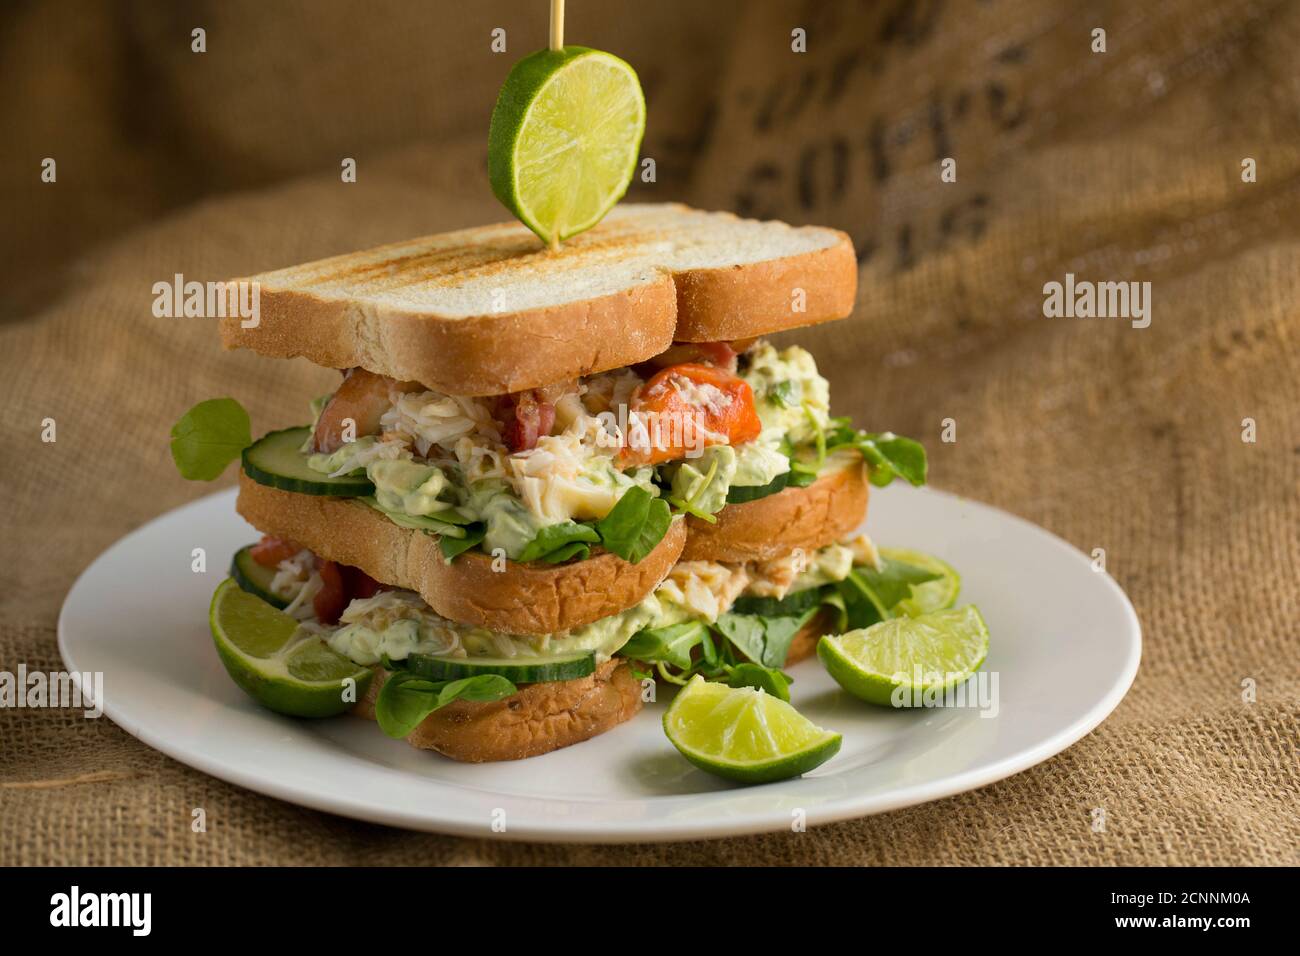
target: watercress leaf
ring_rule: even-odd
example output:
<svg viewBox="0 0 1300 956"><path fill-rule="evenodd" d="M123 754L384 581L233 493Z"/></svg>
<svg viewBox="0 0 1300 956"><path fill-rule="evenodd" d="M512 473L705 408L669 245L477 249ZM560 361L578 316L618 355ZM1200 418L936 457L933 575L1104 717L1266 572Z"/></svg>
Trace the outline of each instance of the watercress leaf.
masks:
<svg viewBox="0 0 1300 956"><path fill-rule="evenodd" d="M391 521L401 527L411 530L426 531L445 537L460 539L467 534L460 522L453 523L443 520L443 516L455 514L459 518L459 513L449 508L430 515L413 515L389 510L381 506L374 496L362 496L359 500L383 514Z"/></svg>
<svg viewBox="0 0 1300 956"><path fill-rule="evenodd" d="M447 536L439 536L439 546L446 562L451 563L454 558L478 545L483 541L485 534L485 526L481 522L464 526L464 536L459 538Z"/></svg>
<svg viewBox="0 0 1300 956"><path fill-rule="evenodd" d="M558 564L572 559L585 560L590 556L590 548L585 542L573 541L547 554L541 559L547 563Z"/></svg>
<svg viewBox="0 0 1300 956"><path fill-rule="evenodd" d="M475 523L472 519L457 508L450 508L437 513L438 520L446 524L463 526Z"/></svg>
<svg viewBox="0 0 1300 956"><path fill-rule="evenodd" d="M590 525L570 521L542 527L519 555L518 560L524 562L540 560L574 542L594 543L601 540L597 530Z"/></svg>
<svg viewBox="0 0 1300 956"><path fill-rule="evenodd" d="M709 630L706 627L701 634L701 656L704 663L709 667L713 668L717 666L719 662L718 652L715 643Z"/></svg>
<svg viewBox="0 0 1300 956"><path fill-rule="evenodd" d="M870 626L889 617L888 609L881 602L874 592L859 575L856 568L843 581L839 582L838 587L845 611L842 623L841 631L854 630Z"/></svg>
<svg viewBox="0 0 1300 956"><path fill-rule="evenodd" d="M746 658L754 662L761 662L765 652L766 642L764 619L755 615L728 613L719 616L714 625L715 630L720 634Z"/></svg>
<svg viewBox="0 0 1300 956"><path fill-rule="evenodd" d="M733 687L742 687L747 686L761 689L770 695L787 702L791 701L788 689L793 680L779 669L765 667L751 663L742 663L726 669L722 682Z"/></svg>
<svg viewBox="0 0 1300 956"><path fill-rule="evenodd" d="M814 606L795 616L765 617L760 615L729 613L721 614L715 624L715 629L731 642L749 661L768 667L780 667L784 665L792 640L798 632L817 611L818 607Z"/></svg>
<svg viewBox="0 0 1300 956"><path fill-rule="evenodd" d="M607 550L632 563L638 563L656 547L666 533L671 521L671 513L667 502L654 496L639 486L634 486L623 494L612 510L595 525L600 541Z"/></svg>
<svg viewBox="0 0 1300 956"><path fill-rule="evenodd" d="M511 681L501 675L485 674L445 682L438 693L438 708L457 700L466 700L476 702L494 701L516 693L517 688Z"/></svg>
<svg viewBox="0 0 1300 956"><path fill-rule="evenodd" d="M764 618L764 628L765 646L762 658L756 662L770 668L779 668L784 666L793 638L816 612L814 608L797 617Z"/></svg>
<svg viewBox="0 0 1300 956"><path fill-rule="evenodd" d="M910 565L888 558L882 558L880 571L867 566L859 565L853 571L875 596L883 610L889 612L901 602L911 596L912 586L938 579L940 575L927 569Z"/></svg>
<svg viewBox="0 0 1300 956"><path fill-rule="evenodd" d="M664 645L662 640L653 630L642 630L633 636L619 651L620 656L630 659L648 662L656 662L664 659Z"/></svg>
<svg viewBox="0 0 1300 956"><path fill-rule="evenodd" d="M701 644L708 628L699 621L688 621L673 625L639 631L621 650L620 654L625 657L651 662L663 662L684 671L692 666L692 652L696 646Z"/></svg>
<svg viewBox="0 0 1300 956"><path fill-rule="evenodd" d="M376 718L382 731L392 738L404 738L429 714L438 708L438 694L445 682L433 682L404 671L390 674L380 691L375 704Z"/></svg>
<svg viewBox="0 0 1300 956"><path fill-rule="evenodd" d="M395 738L404 738L430 714L455 700L487 701L496 700L516 692L516 686L507 679L498 675L480 675L453 681L431 681L406 671L398 671L390 675L379 693L375 707L377 721L385 734Z"/></svg>
<svg viewBox="0 0 1300 956"><path fill-rule="evenodd" d="M198 403L183 415L171 429L171 455L181 475L187 479L209 481L219 477L229 463L239 457L243 450L252 443L249 416L240 403L232 398L217 398Z"/></svg>
<svg viewBox="0 0 1300 956"><path fill-rule="evenodd" d="M862 432L850 443L858 448L871 467L870 479L873 485L886 486L896 477L902 477L914 486L925 485L927 472L927 459L923 446L914 440L887 432L876 434Z"/></svg>

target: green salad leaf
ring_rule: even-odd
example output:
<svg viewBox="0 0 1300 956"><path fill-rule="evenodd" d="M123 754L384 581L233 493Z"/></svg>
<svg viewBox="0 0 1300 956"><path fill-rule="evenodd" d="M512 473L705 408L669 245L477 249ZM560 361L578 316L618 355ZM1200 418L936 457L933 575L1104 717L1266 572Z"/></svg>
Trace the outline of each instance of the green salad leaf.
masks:
<svg viewBox="0 0 1300 956"><path fill-rule="evenodd" d="M743 662L727 668L719 681L733 687L755 687L786 702L790 701L789 689L792 679L779 669L765 667L749 662Z"/></svg>
<svg viewBox="0 0 1300 956"><path fill-rule="evenodd" d="M702 643L708 631L707 625L698 621L689 621L658 628L642 630L632 637L619 652L622 656L651 663L663 662L683 670L689 669L692 665L692 651Z"/></svg>
<svg viewBox="0 0 1300 956"><path fill-rule="evenodd" d="M453 508L448 508L430 515L410 515L403 512L392 511L383 507L374 496L362 496L359 500L381 513L398 526L410 530L427 531L438 535L443 539L463 539L467 534L464 516Z"/></svg>
<svg viewBox="0 0 1300 956"><path fill-rule="evenodd" d="M439 536L439 546L446 562L450 563L456 557L480 544L485 539L486 527L482 522L464 525L464 537Z"/></svg>
<svg viewBox="0 0 1300 956"><path fill-rule="evenodd" d="M430 714L456 700L493 701L514 694L517 689L511 681L498 675L485 674L451 681L430 681L409 672L399 670L391 674L379 693L375 707L377 721L385 734L395 738L404 738Z"/></svg>
<svg viewBox="0 0 1300 956"><path fill-rule="evenodd" d="M772 617L728 612L720 615L715 624L716 630L733 644L752 662L771 668L780 668L784 663L793 639L798 632L817 611L818 604L796 616L782 616Z"/></svg>
<svg viewBox="0 0 1300 956"><path fill-rule="evenodd" d="M250 418L246 410L235 399L226 397L199 402L183 415L171 429L171 454L180 473L185 479L211 481L220 476L230 462L239 457L243 450L252 443Z"/></svg>
<svg viewBox="0 0 1300 956"><path fill-rule="evenodd" d="M870 481L877 486L886 486L896 478L902 478L915 486L925 485L927 477L927 458L924 448L919 442L890 432L870 433L855 429L847 416L831 419L832 428L825 436L827 454L844 449L851 448L859 451L870 467Z"/></svg>
<svg viewBox="0 0 1300 956"><path fill-rule="evenodd" d="M600 536L593 526L576 522L570 520L541 528L516 559L523 562L542 560L554 563L569 559L579 552L585 557L589 552L588 544L600 542Z"/></svg>
<svg viewBox="0 0 1300 956"><path fill-rule="evenodd" d="M641 486L632 486L619 500L611 511L594 526L601 543L607 550L632 563L637 563L652 552L667 532L671 521L671 512L667 501L652 495Z"/></svg>
<svg viewBox="0 0 1300 956"><path fill-rule="evenodd" d="M838 633L864 627L900 615L899 604L913 596L912 587L943 576L929 569L884 557L879 568L856 564L844 581L794 591L781 598L746 596L734 601L732 609L709 624L694 620L638 632L618 653L627 658L653 664L663 679L681 686L697 675L734 686L753 686L787 701L790 678L782 670L795 635L822 610L835 613L834 625L827 629Z"/></svg>
<svg viewBox="0 0 1300 956"><path fill-rule="evenodd" d="M884 609L891 610L904 600L911 597L911 586L938 579L940 575L933 571L889 558L882 558L880 570L863 565L857 566L851 573L857 575L861 580L875 595Z"/></svg>

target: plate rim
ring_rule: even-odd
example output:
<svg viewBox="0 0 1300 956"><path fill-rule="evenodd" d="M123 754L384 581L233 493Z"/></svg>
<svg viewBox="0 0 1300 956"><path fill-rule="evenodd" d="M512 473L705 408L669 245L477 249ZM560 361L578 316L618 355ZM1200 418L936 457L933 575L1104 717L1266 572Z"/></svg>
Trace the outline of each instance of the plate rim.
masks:
<svg viewBox="0 0 1300 956"><path fill-rule="evenodd" d="M987 786L1028 769L1068 749L1091 732L1115 710L1133 684L1140 665L1143 642L1141 624L1130 598L1107 571L1096 572L1120 603L1130 636L1126 657L1114 684L1081 716L1045 740L1001 759L932 781L907 786L867 798L842 797L806 808L807 826L821 826L923 804ZM124 719L116 705L107 700L100 702L105 715L128 734L179 763L226 782L266 796L356 820L413 830L484 839L483 820L470 821L376 805L349 794L329 793L286 782L143 731ZM781 810L706 821L651 819L575 826L565 821L514 824L504 833L488 832L493 839L521 842L591 844L679 842L787 831L791 825L788 812ZM222 497L235 498L236 488L230 487L196 498L154 517L113 542L82 570L65 596L57 619L57 645L63 664L72 675L80 674L67 644L67 615L72 596L91 573L117 551L177 512ZM1075 545L1035 523L996 506L929 486L910 490L925 496L938 496L989 511L1070 552L1081 561L1091 562ZM437 786L455 786L442 781L430 781Z"/></svg>

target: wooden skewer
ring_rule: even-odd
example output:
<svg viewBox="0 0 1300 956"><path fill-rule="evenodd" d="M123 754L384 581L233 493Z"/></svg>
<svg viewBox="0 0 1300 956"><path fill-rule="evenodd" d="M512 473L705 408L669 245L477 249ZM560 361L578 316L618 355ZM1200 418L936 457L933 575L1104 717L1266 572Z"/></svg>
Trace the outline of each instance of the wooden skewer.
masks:
<svg viewBox="0 0 1300 956"><path fill-rule="evenodd" d="M559 52L563 47L564 19L564 10L565 0L551 0L550 38L549 43L550 50ZM548 247L553 254L560 250L560 243L557 236L552 236Z"/></svg>
<svg viewBox="0 0 1300 956"><path fill-rule="evenodd" d="M553 51L559 51L563 48L564 18L564 12L565 0L551 0L550 39L549 48Z"/></svg>

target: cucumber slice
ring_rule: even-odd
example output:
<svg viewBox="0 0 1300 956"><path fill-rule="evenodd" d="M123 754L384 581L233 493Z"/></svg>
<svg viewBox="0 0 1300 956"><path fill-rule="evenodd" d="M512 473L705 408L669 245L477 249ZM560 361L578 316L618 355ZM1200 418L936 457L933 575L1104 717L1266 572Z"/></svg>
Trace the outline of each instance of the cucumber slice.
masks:
<svg viewBox="0 0 1300 956"><path fill-rule="evenodd" d="M460 679L485 674L493 674L505 677L516 684L562 681L585 677L594 672L596 665L593 651L582 652L535 659L515 658L449 658L413 653L403 662L407 671L435 681Z"/></svg>
<svg viewBox="0 0 1300 956"><path fill-rule="evenodd" d="M277 596L271 589L271 583L277 572L275 568L268 568L256 562L251 555L252 544L237 551L232 560L230 575L241 589L257 597L278 609L286 608L289 602Z"/></svg>
<svg viewBox="0 0 1300 956"><path fill-rule="evenodd" d="M731 609L731 613L757 615L765 617L789 617L798 616L823 603L823 587L814 586L790 593L781 599L768 597L742 596L735 601Z"/></svg>
<svg viewBox="0 0 1300 956"><path fill-rule="evenodd" d="M731 486L728 491L727 500L729 504L743 503L759 499L776 493L786 488L790 478L790 472L786 472L779 475L768 484L759 486Z"/></svg>
<svg viewBox="0 0 1300 956"><path fill-rule="evenodd" d="M311 432L309 427L303 426L269 433L244 450L242 458L243 470L253 481L283 490L312 495L356 497L374 494L374 485L365 475L331 477L310 468L307 463L307 456L301 450Z"/></svg>

